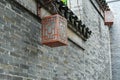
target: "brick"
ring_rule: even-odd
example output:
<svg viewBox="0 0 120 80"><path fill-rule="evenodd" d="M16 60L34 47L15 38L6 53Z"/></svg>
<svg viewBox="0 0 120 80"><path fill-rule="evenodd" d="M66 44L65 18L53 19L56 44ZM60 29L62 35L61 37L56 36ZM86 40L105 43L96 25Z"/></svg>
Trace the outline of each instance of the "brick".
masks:
<svg viewBox="0 0 120 80"><path fill-rule="evenodd" d="M0 79L2 79L0 80L5 79L6 75L2 74L0 74Z"/></svg>
<svg viewBox="0 0 120 80"><path fill-rule="evenodd" d="M0 74L0 80L12 80L12 76L3 74Z"/></svg>
<svg viewBox="0 0 120 80"><path fill-rule="evenodd" d="M3 59L1 57L0 59L0 63L3 63Z"/></svg>
<svg viewBox="0 0 120 80"><path fill-rule="evenodd" d="M11 28L12 29L16 31L20 31L21 29L20 30L21 27L17 25L13 25L12 23Z"/></svg>
<svg viewBox="0 0 120 80"><path fill-rule="evenodd" d="M16 75L17 76L28 77L28 74L26 73L14 72L16 71L12 72L14 71L9 71L9 74Z"/></svg>
<svg viewBox="0 0 120 80"><path fill-rule="evenodd" d="M43 80L47 80L49 79L43 78L40 79Z"/></svg>
<svg viewBox="0 0 120 80"><path fill-rule="evenodd" d="M0 63L3 64L8 64L8 61L5 59L0 57Z"/></svg>
<svg viewBox="0 0 120 80"><path fill-rule="evenodd" d="M2 69L0 69L0 73L4 73L4 70Z"/></svg>
<svg viewBox="0 0 120 80"><path fill-rule="evenodd" d="M60 80L56 77L54 77L53 80ZM69 78L68 80L70 80Z"/></svg>
<svg viewBox="0 0 120 80"><path fill-rule="evenodd" d="M8 80L13 80L13 77L9 75L7 75L6 78Z"/></svg>
<svg viewBox="0 0 120 80"><path fill-rule="evenodd" d="M0 47L0 51L1 53L5 52L5 49L1 48Z"/></svg>
<svg viewBox="0 0 120 80"><path fill-rule="evenodd" d="M22 56L18 53L12 52L10 52L10 55L16 57L20 57Z"/></svg>
<svg viewBox="0 0 120 80"><path fill-rule="evenodd" d="M28 77L33 79L37 79L37 78L34 73L34 75L29 74Z"/></svg>
<svg viewBox="0 0 120 80"><path fill-rule="evenodd" d="M14 75L13 80L23 80L23 78L21 77L15 77Z"/></svg>
<svg viewBox="0 0 120 80"><path fill-rule="evenodd" d="M29 66L24 64L20 64L20 67L23 69L29 69Z"/></svg>
<svg viewBox="0 0 120 80"><path fill-rule="evenodd" d="M5 24L5 20L4 19L0 17L0 22L1 24Z"/></svg>
<svg viewBox="0 0 120 80"><path fill-rule="evenodd" d="M5 12L4 8L0 8L0 12L1 10L0 14L0 18L4 19L3 18L3 17L5 13Z"/></svg>
<svg viewBox="0 0 120 80"><path fill-rule="evenodd" d="M2 44L2 46L1 47L5 49L7 50L5 51L13 51L13 47L9 46L11 45ZM9 38L8 37L8 39L9 39Z"/></svg>

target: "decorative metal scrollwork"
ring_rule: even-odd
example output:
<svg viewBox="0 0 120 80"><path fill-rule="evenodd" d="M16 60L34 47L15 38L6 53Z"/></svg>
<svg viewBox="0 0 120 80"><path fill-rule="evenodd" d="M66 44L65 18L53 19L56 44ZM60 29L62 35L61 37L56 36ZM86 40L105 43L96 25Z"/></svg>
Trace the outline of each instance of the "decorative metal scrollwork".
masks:
<svg viewBox="0 0 120 80"><path fill-rule="evenodd" d="M109 9L109 7L106 1L107 0L96 0L98 3L101 9L104 11L108 9Z"/></svg>

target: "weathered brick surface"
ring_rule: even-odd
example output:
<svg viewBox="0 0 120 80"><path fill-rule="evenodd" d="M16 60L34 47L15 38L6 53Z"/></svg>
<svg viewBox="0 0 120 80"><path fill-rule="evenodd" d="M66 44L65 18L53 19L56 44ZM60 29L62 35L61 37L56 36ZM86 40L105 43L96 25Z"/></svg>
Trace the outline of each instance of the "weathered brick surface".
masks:
<svg viewBox="0 0 120 80"><path fill-rule="evenodd" d="M110 30L111 38L111 45L112 59L112 69L113 77L112 75L113 79L114 80L120 80L120 26L119 28L120 22L120 17L119 19L120 15L119 9L120 7L120 2L118 1L119 2L115 2L109 3L110 7L113 12L114 16L114 23ZM111 0L107 0L109 1Z"/></svg>
<svg viewBox="0 0 120 80"><path fill-rule="evenodd" d="M84 23L93 31L91 38L87 41L83 43L85 46L85 51L84 51L77 46L71 42L69 40L69 45L65 47L51 48L40 44L41 37L40 39L40 33L41 25L37 19L35 18L24 9L22 8L11 0L0 0L0 80L111 80L110 77L110 68L109 59L110 53L109 36L109 32L108 27L104 26L103 21L97 13L94 8L89 1L85 0L84 2L83 0L83 9L84 15L82 15L84 19Z"/></svg>

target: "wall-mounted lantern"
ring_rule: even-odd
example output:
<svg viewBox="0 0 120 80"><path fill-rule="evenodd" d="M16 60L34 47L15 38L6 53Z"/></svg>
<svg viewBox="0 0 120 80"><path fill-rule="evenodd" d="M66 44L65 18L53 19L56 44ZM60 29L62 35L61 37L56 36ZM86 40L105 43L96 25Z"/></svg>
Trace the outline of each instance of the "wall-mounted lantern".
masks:
<svg viewBox="0 0 120 80"><path fill-rule="evenodd" d="M104 11L104 19L105 25L108 25L109 26L113 25L114 17L112 11L110 9L106 9L108 10Z"/></svg>
<svg viewBox="0 0 120 80"><path fill-rule="evenodd" d="M48 16L42 19L42 44L52 47L64 46L67 45L67 20L63 17L57 14L49 16Z"/></svg>

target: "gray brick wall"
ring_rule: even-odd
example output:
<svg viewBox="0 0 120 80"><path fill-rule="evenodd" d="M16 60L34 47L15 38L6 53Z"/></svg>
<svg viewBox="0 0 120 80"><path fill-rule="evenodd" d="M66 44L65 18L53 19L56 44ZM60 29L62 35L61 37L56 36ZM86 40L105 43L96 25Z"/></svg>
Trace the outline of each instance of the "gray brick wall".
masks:
<svg viewBox="0 0 120 80"><path fill-rule="evenodd" d="M110 62L111 60L110 61L111 56L109 55L111 55L110 48L110 42L109 31L108 27L104 25L104 21L103 20L91 4L90 1L84 0L83 3L83 12L84 16L83 14L84 23L88 25L87 26L93 31L91 38L86 42L86 49L87 49L84 56L85 56L85 71L86 77L85 75L85 80L111 80L111 69L110 65L111 66ZM96 4L97 6L97 3L93 3Z"/></svg>
<svg viewBox="0 0 120 80"><path fill-rule="evenodd" d="M110 30L111 38L111 46L112 60L112 71L113 75L112 73L113 77L113 80L120 80L120 26L119 28L120 22L120 11L119 13L120 5L120 1L117 2L109 3L110 7L113 12L114 16L114 23ZM111 0L107 0L109 1Z"/></svg>
<svg viewBox="0 0 120 80"><path fill-rule="evenodd" d="M40 39L40 33L41 25L38 20L25 10L13 1L11 0L0 0L0 80L111 80L110 71L110 46L109 41L110 43L109 32L109 31L106 25L105 27L103 21L101 18L97 13L94 8L89 1L85 0L83 2L83 9L84 15L82 15L84 18L84 22L93 32L91 37L88 41L84 42L85 48L85 52L76 45L70 41L69 40L69 45L64 47L52 48L42 45L41 46Z"/></svg>

